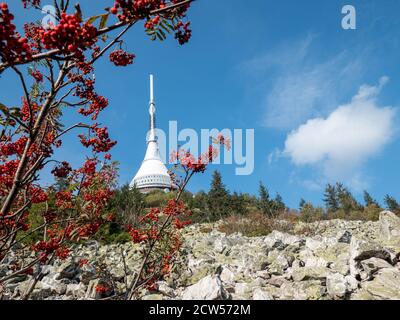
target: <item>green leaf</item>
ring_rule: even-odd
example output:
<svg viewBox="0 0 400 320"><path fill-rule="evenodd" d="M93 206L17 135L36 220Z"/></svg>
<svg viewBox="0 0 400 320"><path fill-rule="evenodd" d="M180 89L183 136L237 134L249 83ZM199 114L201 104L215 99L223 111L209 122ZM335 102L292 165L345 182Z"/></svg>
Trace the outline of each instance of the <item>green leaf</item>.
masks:
<svg viewBox="0 0 400 320"><path fill-rule="evenodd" d="M88 19L87 22L89 24L93 24L99 17L100 19L100 15L96 15L98 16L93 16Z"/></svg>
<svg viewBox="0 0 400 320"><path fill-rule="evenodd" d="M161 27L169 33L174 30L174 29L173 25L170 24L168 20L164 19L163 21L162 19L161 26Z"/></svg>
<svg viewBox="0 0 400 320"><path fill-rule="evenodd" d="M162 41L166 39L166 35L164 31L161 29L159 29L157 34L160 40Z"/></svg>
<svg viewBox="0 0 400 320"><path fill-rule="evenodd" d="M108 20L109 14L108 12L107 14L105 14L101 15L101 21L100 19L99 29L101 29L105 28L106 25Z"/></svg>
<svg viewBox="0 0 400 320"><path fill-rule="evenodd" d="M76 15L80 23L81 21L82 23L82 12L79 4L76 4L75 7L76 11Z"/></svg>
<svg viewBox="0 0 400 320"><path fill-rule="evenodd" d="M161 28L167 32L168 33L172 32L171 31L168 26L166 26L162 24L161 23Z"/></svg>
<svg viewBox="0 0 400 320"><path fill-rule="evenodd" d="M156 32L152 29L146 29L146 31L145 31L148 35L152 35Z"/></svg>
<svg viewBox="0 0 400 320"><path fill-rule="evenodd" d="M0 103L0 109L5 115L9 115L9 111L8 106L7 108L4 104Z"/></svg>
<svg viewBox="0 0 400 320"><path fill-rule="evenodd" d="M101 38L102 41L105 42L107 41L108 37L108 35L107 34L103 34Z"/></svg>

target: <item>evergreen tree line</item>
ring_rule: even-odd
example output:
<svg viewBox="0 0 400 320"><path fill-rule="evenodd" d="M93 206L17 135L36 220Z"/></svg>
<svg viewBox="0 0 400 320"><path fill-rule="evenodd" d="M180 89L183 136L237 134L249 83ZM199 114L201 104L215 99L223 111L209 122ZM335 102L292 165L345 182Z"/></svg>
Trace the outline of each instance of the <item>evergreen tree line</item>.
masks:
<svg viewBox="0 0 400 320"><path fill-rule="evenodd" d="M350 191L341 183L336 183L336 185L327 184L324 195L324 201L327 212L335 212L341 210L348 214L351 211L361 211L367 208L374 207L383 209L384 208L397 213L400 211L400 206L396 199L390 195L386 195L383 202L385 206L383 206L366 191L364 191L363 200L364 198L364 204L359 203L354 197ZM304 204L304 200L300 203Z"/></svg>
<svg viewBox="0 0 400 320"><path fill-rule="evenodd" d="M214 171L212 178L209 192L201 191L193 194L189 192L183 193L183 199L187 205L193 212L193 220L197 222L210 221L216 221L230 215L245 215L249 213L258 212L264 214L270 218L281 216L285 213L300 214L301 219L307 221L329 218L375 219L381 210L386 209L400 214L400 205L394 197L386 195L382 205L365 190L363 203L359 203L350 191L341 183L327 184L323 197L324 207L317 207L301 198L298 209L288 209L279 193L271 197L268 188L260 181L258 196L245 193L230 192L223 182L220 172ZM167 201L173 197L173 193L166 193L159 191L143 194L138 190L125 185L116 191L109 208L118 214L116 224L134 224L138 222L138 218L144 213L146 208L163 206Z"/></svg>

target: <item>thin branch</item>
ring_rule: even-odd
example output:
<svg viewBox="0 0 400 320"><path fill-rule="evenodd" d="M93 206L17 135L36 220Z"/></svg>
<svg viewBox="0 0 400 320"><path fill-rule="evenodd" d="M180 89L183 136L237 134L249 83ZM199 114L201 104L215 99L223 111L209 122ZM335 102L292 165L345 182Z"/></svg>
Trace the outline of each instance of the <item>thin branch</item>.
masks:
<svg viewBox="0 0 400 320"><path fill-rule="evenodd" d="M90 61L90 64L92 64L96 61L111 47L130 29L137 21L135 21L128 24L128 25L123 31L118 34L118 36L105 47L104 46L103 50Z"/></svg>
<svg viewBox="0 0 400 320"><path fill-rule="evenodd" d="M60 137L70 131L75 128L89 128L92 126L82 123L78 123L76 124L71 126L63 131L55 137L55 140L59 139Z"/></svg>
<svg viewBox="0 0 400 320"><path fill-rule="evenodd" d="M163 8L151 11L148 15L153 15L158 14L165 13L177 8L189 4L195 0L186 0L181 2L169 5ZM97 35L98 36L102 35L109 32L128 24L135 23L141 19L133 19L128 22L118 22L111 26L103 28L98 30ZM32 58L29 62L40 60L45 58L52 57L62 51L58 49L54 49L52 50L37 54L32 56ZM0 74L7 68L13 65L25 64L27 62L17 62L15 61L11 64L7 62L0 64Z"/></svg>

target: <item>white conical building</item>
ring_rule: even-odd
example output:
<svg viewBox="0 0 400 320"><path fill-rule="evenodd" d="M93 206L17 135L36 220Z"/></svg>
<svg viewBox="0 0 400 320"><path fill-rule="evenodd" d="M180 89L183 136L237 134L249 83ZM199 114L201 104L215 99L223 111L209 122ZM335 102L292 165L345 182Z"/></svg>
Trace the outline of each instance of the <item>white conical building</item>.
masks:
<svg viewBox="0 0 400 320"><path fill-rule="evenodd" d="M167 169L160 156L159 147L156 135L155 107L154 96L153 75L150 75L150 102L149 111L150 121L149 130L147 138L147 150L143 161L140 168L131 182L130 187L136 186L136 188L145 193L155 190L169 190L175 188L171 182L171 179Z"/></svg>

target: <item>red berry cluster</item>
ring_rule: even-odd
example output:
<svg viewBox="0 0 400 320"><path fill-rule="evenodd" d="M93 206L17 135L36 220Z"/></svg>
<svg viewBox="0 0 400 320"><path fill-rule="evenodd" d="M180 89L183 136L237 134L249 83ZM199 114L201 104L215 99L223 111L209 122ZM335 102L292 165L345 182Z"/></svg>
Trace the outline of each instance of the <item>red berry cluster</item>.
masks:
<svg viewBox="0 0 400 320"><path fill-rule="evenodd" d="M82 144L86 147L92 147L93 151L97 153L104 152L108 152L112 147L116 145L117 142L110 139L108 134L107 127L99 128L96 123L96 125L92 126L92 132L96 133L95 134L95 137L90 137L88 138L83 135L79 135L80 140Z"/></svg>
<svg viewBox="0 0 400 320"><path fill-rule="evenodd" d="M69 255L70 252L68 248L65 248L61 247L60 243L60 239L56 238L54 238L47 241L40 241L34 245L32 246L32 250L40 253L40 261L44 264L47 260L49 255L50 255L55 252L56 256L57 256L62 259L66 259Z"/></svg>
<svg viewBox="0 0 400 320"><path fill-rule="evenodd" d="M16 27L12 22L14 17L9 11L7 3L0 3L0 56L2 61L5 62L11 63L15 62L19 63L29 61L32 57L32 52L26 37L21 37L16 31Z"/></svg>
<svg viewBox="0 0 400 320"><path fill-rule="evenodd" d="M178 41L180 45L182 45L186 43L190 40L192 32L190 28L189 30L190 22L182 23L184 22L180 21L174 26L175 31L176 29L175 37Z"/></svg>
<svg viewBox="0 0 400 320"><path fill-rule="evenodd" d="M132 64L135 57L135 55L134 54L130 54L125 51L121 50L116 50L112 52L111 52L109 57L111 62L115 64L113 65L120 66L126 66Z"/></svg>
<svg viewBox="0 0 400 320"><path fill-rule="evenodd" d="M159 24L160 18L160 16L156 16L152 19L148 20L145 24L145 28L151 30L153 30L155 26Z"/></svg>
<svg viewBox="0 0 400 320"><path fill-rule="evenodd" d="M87 116L92 115L92 120L96 120L100 112L108 106L108 99L102 96L97 94L94 90L94 85L95 81L92 79L84 79L82 75L77 75L73 80L81 83L77 86L74 95L84 100L86 100L91 103L89 103L86 109L81 107L78 111L81 115Z"/></svg>
<svg viewBox="0 0 400 320"><path fill-rule="evenodd" d="M0 230L5 227L7 228L20 229L24 231L26 231L30 228L30 224L28 222L27 224L28 218L28 214L24 214L21 219L16 220L8 217L13 215L14 214L10 211L8 216L6 216L0 213L0 217L1 219L2 225L0 225Z"/></svg>
<svg viewBox="0 0 400 320"><path fill-rule="evenodd" d="M90 24L86 23L82 25L79 19L76 15L69 15L63 12L61 15L61 19L58 25L46 30L42 29L41 34L42 42L45 49L58 49L65 53L72 53L79 57L82 57L82 51L94 45L97 40L97 29Z"/></svg>
<svg viewBox="0 0 400 320"><path fill-rule="evenodd" d="M55 177L60 178L66 178L68 175L72 170L72 169L69 163L65 161L63 161L60 165L54 168L51 172Z"/></svg>
<svg viewBox="0 0 400 320"><path fill-rule="evenodd" d="M6 141L4 141L0 142L0 154L3 156L8 157L14 155L21 156L25 147L26 143L28 139L26 136L22 136L19 138L14 142L10 142L6 143Z"/></svg>
<svg viewBox="0 0 400 320"><path fill-rule="evenodd" d="M110 10L111 13L117 16L120 21L128 22L129 20L143 18L149 15L152 10L161 9L165 7L165 1L155 0L115 0L114 5Z"/></svg>
<svg viewBox="0 0 400 320"><path fill-rule="evenodd" d="M27 99L24 99L22 105L21 111L22 119L23 121L27 121L29 120L33 122L35 120L30 118L32 114L33 117L34 118L39 110L42 107L35 102L31 101L30 106L28 103L26 100Z"/></svg>
<svg viewBox="0 0 400 320"><path fill-rule="evenodd" d="M30 187L31 199L32 203L34 203L34 204L46 202L48 200L48 196L42 188L34 187Z"/></svg>
<svg viewBox="0 0 400 320"><path fill-rule="evenodd" d="M56 195L56 205L58 208L65 209L69 209L73 208L72 198L72 194L71 191L59 191Z"/></svg>
<svg viewBox="0 0 400 320"><path fill-rule="evenodd" d="M15 159L7 162L3 164L0 164L0 196L3 197L8 194L8 190L12 187L13 182L16 171L20 162L20 160Z"/></svg>
<svg viewBox="0 0 400 320"><path fill-rule="evenodd" d="M39 25L34 23L26 23L25 25L24 23L24 28L25 36L28 38L30 47L31 47L32 54L36 54L40 52L41 48L41 42L40 31L43 28Z"/></svg>
<svg viewBox="0 0 400 320"><path fill-rule="evenodd" d="M43 82L43 74L39 71L37 70L35 70L31 72L31 76L35 79L36 82Z"/></svg>
<svg viewBox="0 0 400 320"><path fill-rule="evenodd" d="M101 225L101 223L99 222L95 222L93 223L87 224L78 229L78 234L79 238L86 238L95 234L96 234Z"/></svg>
<svg viewBox="0 0 400 320"><path fill-rule="evenodd" d="M22 0L22 1L24 8L27 8L29 3L30 4L33 6L40 6L40 4L41 0Z"/></svg>
<svg viewBox="0 0 400 320"><path fill-rule="evenodd" d="M77 170L81 173L85 175L92 175L96 172L97 160L93 159L87 159L83 165L81 169Z"/></svg>

